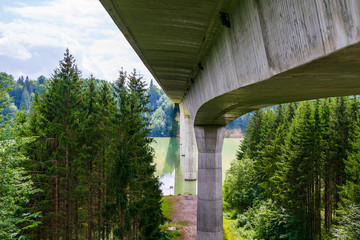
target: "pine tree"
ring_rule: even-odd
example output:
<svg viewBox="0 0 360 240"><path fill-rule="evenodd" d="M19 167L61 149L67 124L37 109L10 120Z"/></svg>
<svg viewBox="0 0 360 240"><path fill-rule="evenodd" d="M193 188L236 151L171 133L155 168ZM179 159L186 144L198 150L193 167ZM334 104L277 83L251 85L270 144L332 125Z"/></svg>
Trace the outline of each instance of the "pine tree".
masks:
<svg viewBox="0 0 360 240"><path fill-rule="evenodd" d="M4 120L4 115L3 117L4 111L8 106L10 104L10 100L11 100L8 92L10 91L13 86L14 85L12 76L7 74L3 72L1 72L0 75L0 122L1 124Z"/></svg>
<svg viewBox="0 0 360 240"><path fill-rule="evenodd" d="M326 231L330 230L332 219L332 209L333 187L333 170L334 170L330 156L331 156L331 150L332 142L330 132L330 125L331 113L333 109L333 98L328 98L323 100L320 109L320 118L321 144L323 164L322 175L324 186L324 226Z"/></svg>
<svg viewBox="0 0 360 240"><path fill-rule="evenodd" d="M26 111L29 111L30 109L30 103L31 101L29 93L26 87L25 88L24 86L23 91L21 98L21 108Z"/></svg>
<svg viewBox="0 0 360 240"><path fill-rule="evenodd" d="M72 195L73 189L72 166L72 160L76 158L76 137L78 129L78 122L82 115L79 112L81 82L79 78L80 72L76 67L74 59L67 49L64 55L64 59L60 63L60 68L56 69L54 74L43 95L41 103L36 107L38 116L40 116L40 125L38 126L38 120L34 121L32 127L34 135L39 134L38 140L36 146L31 155L36 157L41 167L46 173L44 179L40 180L45 182L44 188L44 195L42 209L46 214L45 221L48 231L48 237L54 239L58 239L63 236L67 239L72 239L73 230L72 205L74 199ZM34 131L39 128L43 130L39 132ZM41 158L38 154L41 153ZM33 115L35 120L37 118Z"/></svg>
<svg viewBox="0 0 360 240"><path fill-rule="evenodd" d="M97 182L102 181L96 170L101 170L99 164L101 148L100 142L103 137L101 130L98 126L101 115L101 111L99 103L100 99L99 92L96 88L96 82L92 75L88 81L87 79L87 84L84 95L82 95L83 99L82 103L84 116L79 127L82 128L78 142L82 143L79 147L79 151L82 154L75 160L77 176L75 181L77 185L86 186L87 192L85 193L78 190L76 196L85 196L84 197L85 203L80 202L83 199L76 198L75 201L76 209L81 205L86 205L87 211L87 228L86 239L93 239L94 231L95 208L94 205L96 192L99 191ZM78 226L78 213L74 216L76 217L75 225ZM77 230L75 234L77 238L79 234ZM80 176L85 176L87 177L80 178Z"/></svg>
<svg viewBox="0 0 360 240"><path fill-rule="evenodd" d="M350 141L351 147L351 151L348 151L348 158L344 160L345 166L346 182L341 189L341 196L343 201L346 208L350 208L350 205L354 204L358 206L360 205L360 180L359 176L360 170L360 142L358 141L360 134L360 126L358 120L359 110L358 105L358 101L355 95L352 99L351 103L352 135Z"/></svg>
<svg viewBox="0 0 360 240"><path fill-rule="evenodd" d="M260 174L264 178L260 184L260 185L264 190L267 197L275 199L281 202L282 198L279 196L283 194L282 193L282 185L283 177L281 177L280 171L284 169L284 165L282 157L283 152L285 143L285 138L288 130L284 129L285 113L285 109L286 109L284 105L277 105L275 115L270 127L268 140L261 151L261 156L263 163L263 169Z"/></svg>
<svg viewBox="0 0 360 240"><path fill-rule="evenodd" d="M153 164L153 151L150 146L151 140L148 136L150 131L146 127L149 121L146 117L146 113L149 111L146 107L149 101L145 91L145 85L135 71L129 75L122 71L118 80L115 85L115 90L118 100L119 109L115 119L117 132L117 141L114 158L107 182L107 191L109 195L109 201L105 207L105 218L112 223L114 235L121 239L158 239L160 236L159 226L164 220L160 208L161 194L158 179L154 177L155 168Z"/></svg>
<svg viewBox="0 0 360 240"><path fill-rule="evenodd" d="M287 176L288 192L287 190L288 206L294 213L301 220L305 239L315 239L315 230L314 219L315 211L314 207L315 205L314 201L315 169L316 156L313 155L316 151L316 146L314 140L314 111L310 102L302 102L296 112L294 120L290 130L289 137L287 143L286 156L289 166Z"/></svg>
<svg viewBox="0 0 360 240"><path fill-rule="evenodd" d="M246 130L246 134L244 139L241 143L240 148L238 152L237 157L239 159L243 158L245 154L251 159L256 159L262 146L262 141L261 137L263 134L263 130L264 128L263 123L264 111L262 109L254 111L249 120L248 126Z"/></svg>
<svg viewBox="0 0 360 240"><path fill-rule="evenodd" d="M348 97L340 97L336 99L332 116L330 120L330 135L332 142L330 155L330 159L333 169L332 174L333 172L333 211L336 210L341 201L339 194L340 189L342 185L346 183L345 168L345 162L347 159L347 153L352 150L351 142L351 138L353 135L353 130L351 120L350 103Z"/></svg>

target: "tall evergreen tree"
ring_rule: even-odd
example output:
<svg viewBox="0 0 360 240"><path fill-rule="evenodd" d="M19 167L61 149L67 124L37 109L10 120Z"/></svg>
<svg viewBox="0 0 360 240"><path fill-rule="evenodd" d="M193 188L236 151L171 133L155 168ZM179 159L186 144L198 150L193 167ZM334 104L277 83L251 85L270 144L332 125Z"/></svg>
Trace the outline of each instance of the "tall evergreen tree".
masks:
<svg viewBox="0 0 360 240"><path fill-rule="evenodd" d="M122 71L115 87L118 100L119 109L115 119L117 132L118 142L115 148L115 154L108 180L108 187L109 201L106 205L105 210L105 218L112 223L114 235L121 239L159 239L160 235L159 226L164 220L163 216L160 209L161 193L158 180L154 175L155 169L153 162L153 151L150 146L151 140L148 136L150 131L146 128L149 120L146 118L148 98L145 92L145 83L139 78L135 71L128 75Z"/></svg>
<svg viewBox="0 0 360 240"><path fill-rule="evenodd" d="M342 185L346 183L345 166L345 162L347 159L348 152L352 150L351 141L353 134L353 130L351 120L351 115L349 97L340 97L335 100L333 113L330 120L330 128L331 130L330 135L332 142L331 148L330 159L333 169L332 174L333 172L333 210L336 210L341 201L339 194L340 189Z"/></svg>
<svg viewBox="0 0 360 240"><path fill-rule="evenodd" d="M41 163L47 173L48 184L49 188L46 189L44 199L48 199L47 204L51 205L49 210L48 208L43 209L49 219L45 221L50 231L48 233L50 238L54 239L58 239L63 236L67 239L72 239L73 233L73 210L72 206L73 200L73 189L72 162L76 157L77 154L76 137L78 129L78 123L81 116L79 112L81 82L79 78L80 72L75 64L75 60L67 48L64 55L64 59L60 62L60 66L55 72L43 96L38 108L39 110L37 114L41 116L39 125L42 130L38 139L39 143L37 146L41 149L33 149L33 156L41 151ZM36 125L31 128L36 129Z"/></svg>

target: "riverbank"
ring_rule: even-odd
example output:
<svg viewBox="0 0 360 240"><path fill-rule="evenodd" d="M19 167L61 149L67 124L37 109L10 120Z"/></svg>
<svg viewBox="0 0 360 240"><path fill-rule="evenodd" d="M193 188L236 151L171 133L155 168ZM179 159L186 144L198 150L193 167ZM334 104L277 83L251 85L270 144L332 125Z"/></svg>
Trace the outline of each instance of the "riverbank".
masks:
<svg viewBox="0 0 360 240"><path fill-rule="evenodd" d="M173 234L173 240L196 240L196 225L197 221L196 217L197 211L197 196L195 195L185 196L187 195L181 195L179 196L167 196L163 197L163 201L162 208L164 215L169 219L171 219L171 221L167 223L167 227ZM236 231L236 221L229 219L226 213L224 213L224 240L238 240L242 239Z"/></svg>
<svg viewBox="0 0 360 240"><path fill-rule="evenodd" d="M174 235L173 240L192 240L196 239L196 223L197 201L197 196L193 195L188 196L186 195L180 195L178 196L167 196L163 197L163 202L162 206L163 212L166 217L171 220L167 225L169 230L173 231Z"/></svg>

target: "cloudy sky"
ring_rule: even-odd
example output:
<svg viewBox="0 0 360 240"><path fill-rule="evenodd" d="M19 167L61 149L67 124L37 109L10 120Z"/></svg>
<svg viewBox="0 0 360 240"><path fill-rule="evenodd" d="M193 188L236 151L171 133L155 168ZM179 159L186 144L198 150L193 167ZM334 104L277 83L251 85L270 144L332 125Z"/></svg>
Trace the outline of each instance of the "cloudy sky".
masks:
<svg viewBox="0 0 360 240"><path fill-rule="evenodd" d="M62 58L67 47L75 58L78 66L83 71L83 77L87 77L92 73L96 78L114 81L118 76L118 72L121 67L130 72L135 67L144 77L148 81L153 78L132 49L98 0L0 0L0 72L6 72L13 75L15 79L22 75L35 79L42 75L49 78Z"/></svg>

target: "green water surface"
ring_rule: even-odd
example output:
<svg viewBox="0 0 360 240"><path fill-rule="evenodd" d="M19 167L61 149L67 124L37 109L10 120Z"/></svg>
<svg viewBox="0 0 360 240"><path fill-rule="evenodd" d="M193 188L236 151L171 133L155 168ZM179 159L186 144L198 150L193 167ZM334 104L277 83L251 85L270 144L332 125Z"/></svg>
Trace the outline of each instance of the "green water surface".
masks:
<svg viewBox="0 0 360 240"><path fill-rule="evenodd" d="M189 194L196 195L196 181L184 181L183 172L184 167L180 160L180 153L179 138L173 138L165 137L163 138L155 138L154 137L155 141L152 145L155 151L155 156L154 161L156 164L156 176L159 176L160 180L163 184L162 189L164 195L168 195ZM225 176L225 172L230 166L231 161L236 158L236 154L241 140L238 138L225 138L222 153L222 178L224 182Z"/></svg>

